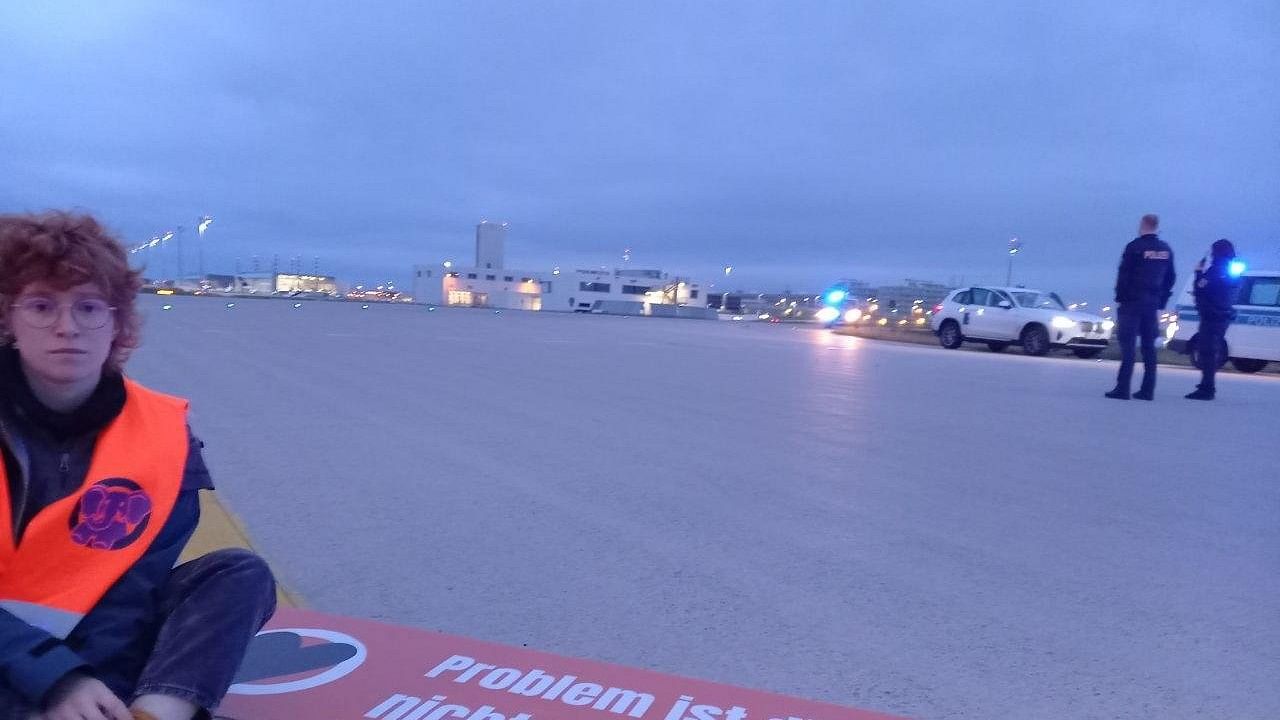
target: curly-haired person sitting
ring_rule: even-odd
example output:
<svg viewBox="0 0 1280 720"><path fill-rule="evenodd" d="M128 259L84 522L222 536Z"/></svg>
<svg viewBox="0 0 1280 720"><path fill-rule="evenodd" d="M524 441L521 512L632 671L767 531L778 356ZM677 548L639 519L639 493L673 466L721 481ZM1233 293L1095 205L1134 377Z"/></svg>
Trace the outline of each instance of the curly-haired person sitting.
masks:
<svg viewBox="0 0 1280 720"><path fill-rule="evenodd" d="M238 549L221 550L174 567L199 520L198 490L213 488L197 441L187 425L187 401L147 389L123 375L123 365L140 340L135 299L141 283L120 243L90 216L51 213L0 216L0 559L0 718L22 720L181 720L208 716L228 690L250 640L275 610L275 583L267 566L257 555Z"/></svg>

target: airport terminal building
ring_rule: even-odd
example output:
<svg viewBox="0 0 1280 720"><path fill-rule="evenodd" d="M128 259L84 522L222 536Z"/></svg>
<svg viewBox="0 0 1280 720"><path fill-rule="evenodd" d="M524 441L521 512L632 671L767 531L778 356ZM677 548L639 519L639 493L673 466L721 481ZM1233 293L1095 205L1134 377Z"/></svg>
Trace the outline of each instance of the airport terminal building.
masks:
<svg viewBox="0 0 1280 720"><path fill-rule="evenodd" d="M707 294L700 283L655 269L616 268L538 271L508 269L504 266L507 224L484 221L477 226L475 264L469 267L458 267L451 264L415 265L413 269L413 296L418 302L430 305L542 311L671 316L676 317L714 317L714 311L707 309Z"/></svg>

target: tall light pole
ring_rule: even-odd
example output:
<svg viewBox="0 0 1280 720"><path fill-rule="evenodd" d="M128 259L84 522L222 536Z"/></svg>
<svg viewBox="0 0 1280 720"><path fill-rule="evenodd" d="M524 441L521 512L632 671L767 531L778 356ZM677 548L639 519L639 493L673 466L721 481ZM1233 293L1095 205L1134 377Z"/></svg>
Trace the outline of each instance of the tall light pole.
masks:
<svg viewBox="0 0 1280 720"><path fill-rule="evenodd" d="M203 237L205 232L213 221L212 217L207 215L200 218L197 226L198 236L198 271L201 278L204 278L205 272L203 258Z"/></svg>
<svg viewBox="0 0 1280 720"><path fill-rule="evenodd" d="M1020 252L1022 244L1016 236L1009 240L1008 255L1008 268L1006 282L1006 287L1012 286L1012 272L1014 256Z"/></svg>
<svg viewBox="0 0 1280 720"><path fill-rule="evenodd" d="M164 233L152 242L158 242L162 250L167 246L169 240L173 239L175 232L170 230ZM170 270L173 271L173 263L171 259L170 264ZM170 253L163 253L167 256Z"/></svg>
<svg viewBox="0 0 1280 720"><path fill-rule="evenodd" d="M184 256L182 239L185 228L179 225L176 229L176 235L175 242L177 254L177 280L180 282L185 276Z"/></svg>

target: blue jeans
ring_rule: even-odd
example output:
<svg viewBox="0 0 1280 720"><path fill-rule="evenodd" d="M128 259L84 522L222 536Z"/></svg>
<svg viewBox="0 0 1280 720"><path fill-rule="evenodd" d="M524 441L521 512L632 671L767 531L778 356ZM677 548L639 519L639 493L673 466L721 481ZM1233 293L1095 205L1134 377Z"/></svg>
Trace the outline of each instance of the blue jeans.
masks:
<svg viewBox="0 0 1280 720"><path fill-rule="evenodd" d="M143 694L162 694L185 699L203 709L196 717L209 718L208 711L218 706L229 687L251 640L274 612L276 599L275 582L265 562L255 554L241 549L218 550L174 568L166 584L159 588L156 625L141 631L152 649L142 664L123 662L93 668L92 673L127 703ZM24 720L38 710L0 687L0 718Z"/></svg>
<svg viewBox="0 0 1280 720"><path fill-rule="evenodd" d="M1153 393L1156 381L1157 355L1155 341L1159 333L1158 316L1159 309L1152 306L1131 306L1121 305L1117 313L1117 334L1122 356L1115 388L1127 394L1130 390L1135 363L1135 341L1140 340L1144 367L1141 391L1147 394Z"/></svg>

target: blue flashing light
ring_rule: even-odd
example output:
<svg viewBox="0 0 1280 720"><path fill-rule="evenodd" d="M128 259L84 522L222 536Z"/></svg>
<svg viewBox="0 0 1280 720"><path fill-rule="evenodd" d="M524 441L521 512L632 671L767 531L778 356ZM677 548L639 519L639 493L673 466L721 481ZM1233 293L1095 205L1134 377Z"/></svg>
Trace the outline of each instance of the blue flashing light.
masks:
<svg viewBox="0 0 1280 720"><path fill-rule="evenodd" d="M1228 273L1234 277L1239 277L1244 273L1247 268L1245 261L1233 260L1228 264Z"/></svg>
<svg viewBox="0 0 1280 720"><path fill-rule="evenodd" d="M846 298L848 293L844 290L840 289L836 289L828 292L825 296L825 301L827 305L836 305L842 302Z"/></svg>

